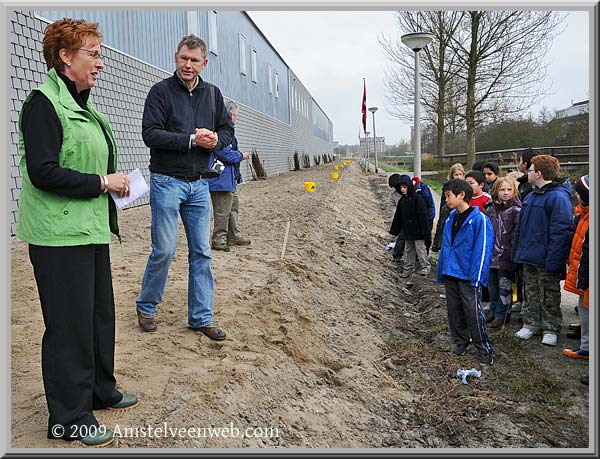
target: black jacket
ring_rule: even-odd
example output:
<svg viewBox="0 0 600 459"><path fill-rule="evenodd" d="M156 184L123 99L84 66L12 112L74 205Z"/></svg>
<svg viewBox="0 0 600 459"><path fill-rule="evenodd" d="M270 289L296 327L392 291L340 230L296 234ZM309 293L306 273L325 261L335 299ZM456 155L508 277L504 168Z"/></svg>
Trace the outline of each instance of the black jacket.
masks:
<svg viewBox="0 0 600 459"><path fill-rule="evenodd" d="M526 174L516 179L518 183L518 194L521 202L523 202L528 193L532 191L533 187L533 185L529 182L528 178L528 174Z"/></svg>
<svg viewBox="0 0 600 459"><path fill-rule="evenodd" d="M398 203L390 231L391 235L398 235L402 230L405 240L424 240L430 230L428 220L428 209L426 203L419 193L415 193L413 187L411 178L404 174L400 183L406 185L408 189L407 196L401 198ZM399 192L400 185L398 183L397 187Z"/></svg>
<svg viewBox="0 0 600 459"><path fill-rule="evenodd" d="M431 250L438 253L441 248L442 242L443 232L446 221L450 214L451 210L445 203L441 208L440 211L437 224L436 226L436 230Z"/></svg>
<svg viewBox="0 0 600 459"><path fill-rule="evenodd" d="M234 132L234 126L224 104L222 95L218 87L214 87L214 102L215 112L213 117L210 90L211 85L200 78L197 86L190 92L185 84L175 72L173 76L156 83L150 90L145 102L142 124L142 134L144 142L151 150L150 171L168 175L195 176L206 172L211 150L199 147L190 147L190 135L195 133L195 128L206 128L218 133L217 151L231 144Z"/></svg>

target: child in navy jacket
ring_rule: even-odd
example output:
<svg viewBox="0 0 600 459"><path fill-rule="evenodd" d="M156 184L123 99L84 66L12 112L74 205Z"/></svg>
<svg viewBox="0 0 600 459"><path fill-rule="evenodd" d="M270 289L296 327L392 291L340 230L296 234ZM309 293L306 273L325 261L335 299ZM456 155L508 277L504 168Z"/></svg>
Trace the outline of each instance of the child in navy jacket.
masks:
<svg viewBox="0 0 600 459"><path fill-rule="evenodd" d="M444 283L446 292L449 329L456 347L454 353L458 355L464 355L471 341L477 349L481 365L491 365L493 361L493 349L488 335L481 302L481 286L487 286L494 241L494 235L490 219L481 212L477 206L471 207L468 203L472 196L472 189L470 183L460 179L454 179L444 183L443 192L446 198L446 205L452 209L444 227L442 244L437 267L437 282Z"/></svg>

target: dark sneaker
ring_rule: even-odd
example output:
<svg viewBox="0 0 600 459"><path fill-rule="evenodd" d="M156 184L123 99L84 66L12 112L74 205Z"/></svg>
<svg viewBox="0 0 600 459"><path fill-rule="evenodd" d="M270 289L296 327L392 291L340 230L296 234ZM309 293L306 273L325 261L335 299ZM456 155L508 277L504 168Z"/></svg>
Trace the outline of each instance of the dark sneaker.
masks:
<svg viewBox="0 0 600 459"><path fill-rule="evenodd" d="M223 251L227 252L230 251L230 248L228 244L224 242L220 242L216 243L213 243L211 247L214 250Z"/></svg>
<svg viewBox="0 0 600 459"><path fill-rule="evenodd" d="M589 385L589 374L585 374L587 375L583 375L580 379L580 382L585 385Z"/></svg>
<svg viewBox="0 0 600 459"><path fill-rule="evenodd" d="M114 432L110 429L91 429L94 433L81 438L80 440L85 446L90 447L99 448L107 446L114 441Z"/></svg>
<svg viewBox="0 0 600 459"><path fill-rule="evenodd" d="M485 319L486 323L488 323L492 322L495 318L495 316L493 312L489 310L485 312Z"/></svg>
<svg viewBox="0 0 600 459"><path fill-rule="evenodd" d="M494 361L493 357L493 353L489 353L485 354L480 354L479 358L481 366L482 365L487 365L485 366L492 365Z"/></svg>
<svg viewBox="0 0 600 459"><path fill-rule="evenodd" d="M118 402L107 408L113 410L123 411L127 411L139 405L139 401L137 397L133 394L123 393L123 398Z"/></svg>
<svg viewBox="0 0 600 459"><path fill-rule="evenodd" d="M461 343L456 345L454 350L453 352L455 355L462 356L466 354L467 349L469 345Z"/></svg>
<svg viewBox="0 0 600 459"><path fill-rule="evenodd" d="M143 314L139 311L137 311L138 323L141 328L144 332L152 332L156 331L157 327L156 322L154 316L148 316Z"/></svg>
<svg viewBox="0 0 600 459"><path fill-rule="evenodd" d="M243 238L239 237L241 238L237 238L230 241L228 241L228 245L232 246L234 245L247 246L251 244L251 240L249 239Z"/></svg>

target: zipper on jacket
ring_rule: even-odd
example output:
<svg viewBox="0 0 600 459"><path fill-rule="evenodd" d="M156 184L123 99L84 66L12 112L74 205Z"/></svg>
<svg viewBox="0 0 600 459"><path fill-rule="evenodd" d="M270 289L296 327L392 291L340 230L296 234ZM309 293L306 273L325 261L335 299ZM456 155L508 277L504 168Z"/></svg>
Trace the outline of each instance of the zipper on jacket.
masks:
<svg viewBox="0 0 600 459"><path fill-rule="evenodd" d="M192 148L191 151L193 155L193 164L192 175L195 176L197 175L197 161L198 151L197 151L199 147L195 147L197 148ZM190 99L190 107L193 121L195 119L194 107L193 100L193 94L191 90L187 90L189 91Z"/></svg>

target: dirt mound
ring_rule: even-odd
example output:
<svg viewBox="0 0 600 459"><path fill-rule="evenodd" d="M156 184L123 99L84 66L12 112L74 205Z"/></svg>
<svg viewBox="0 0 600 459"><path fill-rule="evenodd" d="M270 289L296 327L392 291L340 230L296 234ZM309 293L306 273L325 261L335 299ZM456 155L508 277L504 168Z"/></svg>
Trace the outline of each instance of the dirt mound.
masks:
<svg viewBox="0 0 600 459"><path fill-rule="evenodd" d="M120 387L140 395L141 405L128 413L95 412L100 422L121 430L118 447L523 447L544 446L585 447L587 443L587 393L576 380L584 370L581 362L566 362L557 348L548 353L535 343L517 343L506 330L492 337L498 353L497 363L465 387L456 376L457 368L479 367L475 353L459 359L452 354L440 286L430 277L406 281L383 248L390 239L387 177L363 175L354 162L333 181L329 164L244 184L240 189L241 202L240 221L252 245L212 254L215 283L215 321L228 332L228 340L218 343L187 329L187 250L183 226L164 297L157 314L158 332L144 335L136 323L135 304L150 248L150 208L146 206L121 212L120 224L124 234L123 251L115 241L111 249L117 316L116 375ZM26 244L12 239L12 447L59 447L80 446L45 439L47 413L41 376L40 349L43 323ZM229 426L247 435L208 435L205 429ZM286 222L291 222L285 258L280 259ZM305 193L303 181L316 181L316 193ZM178 428L198 429L197 434L173 435ZM165 435L150 437L148 427L165 429ZM255 435L267 431L274 435Z"/></svg>

